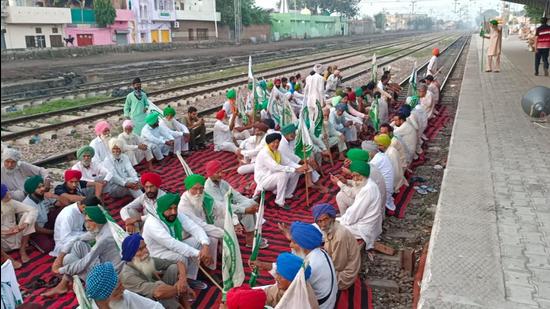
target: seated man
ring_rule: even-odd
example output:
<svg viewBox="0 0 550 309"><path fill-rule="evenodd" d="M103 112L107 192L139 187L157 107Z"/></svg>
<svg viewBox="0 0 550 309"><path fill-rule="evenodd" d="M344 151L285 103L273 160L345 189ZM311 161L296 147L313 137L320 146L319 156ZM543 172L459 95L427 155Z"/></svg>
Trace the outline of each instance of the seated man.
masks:
<svg viewBox="0 0 550 309"><path fill-rule="evenodd" d="M110 171L112 176L108 186L114 187L108 191L114 197L120 197L130 195L135 198L139 197L142 194L137 173L133 167L129 159L122 151L124 148L124 143L121 139L113 138L109 141L109 148L111 152L107 158L103 162L103 166Z"/></svg>
<svg viewBox="0 0 550 309"><path fill-rule="evenodd" d="M398 148L402 149L401 144L397 140L393 141L391 137L387 134L379 134L374 137L375 144L376 143L380 151L386 154L391 163L393 171L393 192L398 192L403 185L408 185L408 183L404 176L404 172L406 168L404 156L402 158Z"/></svg>
<svg viewBox="0 0 550 309"><path fill-rule="evenodd" d="M428 116L428 119L433 117L432 116L434 115L435 111L435 106L437 102L434 102L434 99L431 92L429 91L428 90L428 86L425 84L420 84L418 87L419 104L423 107L426 112Z"/></svg>
<svg viewBox="0 0 550 309"><path fill-rule="evenodd" d="M96 138L93 139L89 144L94 150L95 155L93 156L93 160L95 164L100 164L109 156L108 142L111 137L110 129L110 125L107 121L103 120L96 124L95 129Z"/></svg>
<svg viewBox="0 0 550 309"><path fill-rule="evenodd" d="M15 200L11 198L10 194L6 185L2 183L1 188L1 246L2 252L6 252L18 249L23 264L27 263L30 259L26 252L29 239L34 232L35 234L35 224L37 216L37 210L32 207ZM17 264L13 266L18 266Z"/></svg>
<svg viewBox="0 0 550 309"><path fill-rule="evenodd" d="M416 145L418 141L417 131L407 119L410 115L410 110L400 109L398 113L393 117L393 125L395 126L393 131L394 137L400 140L403 146L405 155L405 164L408 166L412 161L414 157L416 150Z"/></svg>
<svg viewBox="0 0 550 309"><path fill-rule="evenodd" d="M53 250L55 244L52 237L54 233L54 226L56 218L62 209L69 204L68 200L64 198L47 191L42 177L37 175L28 178L25 182L25 191L28 195L23 201L23 203L32 207L37 210L37 217L35 225L36 232L32 238L33 242L45 252Z"/></svg>
<svg viewBox="0 0 550 309"><path fill-rule="evenodd" d="M352 161L350 165L350 169L352 173L354 181L366 183L357 194L353 203L342 216L340 220L341 225L350 230L353 235L358 239L364 239L366 246L367 251L374 247L374 243L382 231L383 213L380 208L380 191L374 182L369 178L370 170L369 164L363 161Z"/></svg>
<svg viewBox="0 0 550 309"><path fill-rule="evenodd" d="M338 147L339 156L338 159L342 162L345 158L344 154L347 148L346 139L343 133L337 131L334 126L329 120L330 112L330 108L323 108L323 130L321 134L321 138L326 145L327 143L327 148L331 148L337 145Z"/></svg>
<svg viewBox="0 0 550 309"><path fill-rule="evenodd" d="M440 89L440 85L438 81L431 75L427 75L424 80L428 87L428 91L431 93L434 104L438 104L439 103Z"/></svg>
<svg viewBox="0 0 550 309"><path fill-rule="evenodd" d="M183 122L185 126L189 129L190 133L189 146L191 150L201 149L205 148L206 138L206 129L204 119L199 117L198 112L196 108L192 106L189 106L187 115L183 117Z"/></svg>
<svg viewBox="0 0 550 309"><path fill-rule="evenodd" d="M258 196L261 191L276 191L276 197L275 203L280 207L286 210L291 208L285 203L285 199L293 196L300 174L305 173L307 168L303 165L299 165L294 163L287 158L281 155L278 149L282 136L278 133L271 133L265 137L266 146L258 153L254 167L254 178L256 185L254 196Z"/></svg>
<svg viewBox="0 0 550 309"><path fill-rule="evenodd" d="M81 180L82 176L82 171L69 169L64 172L64 183L57 185L54 190L54 194L67 199L71 203L79 202L84 200L87 195L95 194L96 197L100 198L102 190L102 183L98 183L96 186L94 182L89 182ZM91 162L91 156L90 159Z"/></svg>
<svg viewBox="0 0 550 309"><path fill-rule="evenodd" d="M216 121L214 125L213 131L213 135L214 151L226 151L236 153L238 149L234 141L232 134L235 125L235 121L236 113L231 117L228 125L224 123L225 117L225 109L220 109L216 114Z"/></svg>
<svg viewBox="0 0 550 309"><path fill-rule="evenodd" d="M362 188L366 184L363 182L357 182L352 179L347 179L343 176L337 176L331 175L330 178L331 181L341 189L336 196L336 201L341 215L345 214L347 209L352 205L355 199L357 194ZM361 149L353 148L348 151L346 155L349 160L353 161L358 160L368 162L369 158L369 154Z"/></svg>
<svg viewBox="0 0 550 309"><path fill-rule="evenodd" d="M120 212L121 219L125 222L126 232L133 233L140 230L147 216L151 215L156 217L156 203L157 199L165 194L165 192L159 188L162 183L161 176L155 173L148 172L141 174L141 184L145 192L121 209Z"/></svg>
<svg viewBox="0 0 550 309"><path fill-rule="evenodd" d="M276 284L268 286L265 290L267 297L266 305L273 307L276 307L279 302L304 264L304 259L291 253L283 252L277 258L276 263L270 263L262 262L258 260L254 261L250 261L251 268L256 267L262 270L270 271L275 268L274 276L275 278ZM312 309L320 308L314 290L308 281L306 285L308 296L308 301ZM306 281L310 279L312 269L309 265L305 268L304 275Z"/></svg>
<svg viewBox="0 0 550 309"><path fill-rule="evenodd" d="M188 128L177 120L175 118L176 113L175 109L168 105L163 111L164 118L160 121L160 125L166 128L171 132L172 136L176 139L181 138L181 151L186 154L189 150L189 142L190 134Z"/></svg>
<svg viewBox="0 0 550 309"><path fill-rule="evenodd" d="M258 210L258 205L255 201L244 196L236 190L227 182L223 178L224 174L221 161L214 160L206 163L205 167L206 171L207 179L204 185L204 191L213 198L216 204L221 205L225 205L226 203L225 196L228 191L232 191L232 210L237 216L244 229L245 233L246 247L252 247L256 221L256 214ZM267 248L267 241L264 239L261 244L261 248Z"/></svg>
<svg viewBox="0 0 550 309"><path fill-rule="evenodd" d="M9 148L5 148L3 151L1 156L3 161L1 168L1 181L6 185L12 196L12 198L18 201L22 201L25 197L24 188L24 183L29 176L40 175L45 179L47 188L50 188L50 180L46 169L36 166L22 160L21 159L21 153L15 149Z"/></svg>
<svg viewBox="0 0 550 309"><path fill-rule="evenodd" d="M139 295L130 291L123 286L122 282L118 277L117 271L111 262L103 262L97 264L91 268L89 273L86 278L86 296L94 302L93 308L106 309L110 308L125 309L145 308L150 309L160 309L164 308L161 304L148 298Z"/></svg>
<svg viewBox="0 0 550 309"><path fill-rule="evenodd" d="M237 170L237 173L241 175L252 173L254 172L254 165L257 155L264 146L265 148L265 143L264 138L268 130L268 126L263 123L258 122L253 125L254 130L254 134L242 142L239 148L236 153L240 161L240 165Z"/></svg>
<svg viewBox="0 0 550 309"><path fill-rule="evenodd" d="M243 125L245 124L242 118L243 115L240 115L237 105L236 98L237 93L236 93L235 89L229 89L226 93L227 100L223 104L222 108L225 112L225 116L229 122L235 116L234 124L235 128L231 132L233 136L237 142L244 140L250 137L250 133L246 129L250 128ZM244 117L252 117L251 112L249 115L248 111L242 111L245 113ZM250 112L252 109L251 104L249 110ZM253 86L249 83L249 87ZM251 121L248 121L247 125ZM252 102L253 102L253 100L249 100Z"/></svg>
<svg viewBox="0 0 550 309"><path fill-rule="evenodd" d="M157 199L156 216L148 216L143 228L143 237L150 253L152 257L160 258L173 261L181 261L185 264L187 271L187 277L192 280L189 282L192 288L206 289L207 285L196 280L200 262L208 266L212 265L212 257L210 254L210 241L205 231L190 218L183 214L178 214L178 204L181 198L176 194L168 193Z"/></svg>
<svg viewBox="0 0 550 309"><path fill-rule="evenodd" d="M90 268L98 262L112 262L117 271L122 269L122 264L119 251L110 229L107 223L107 219L102 209L98 206L86 206L84 210L86 215L85 220L85 225L87 232L65 243L59 254L52 265L52 272L62 274L62 279L56 287L42 294L42 296L49 297L66 293L74 275L78 275L81 279L85 279Z"/></svg>
<svg viewBox="0 0 550 309"><path fill-rule="evenodd" d="M324 249L330 256L334 264L339 290L345 290L349 288L354 284L359 272L361 264L361 256L359 247L354 236L350 231L335 220L336 216L336 211L332 205L328 204L319 204L311 208L315 222L322 232L324 237Z"/></svg>
<svg viewBox="0 0 550 309"><path fill-rule="evenodd" d="M336 91L336 89L340 87L342 78L339 70L335 70L327 79L325 87L325 93L329 94L328 93Z"/></svg>
<svg viewBox="0 0 550 309"><path fill-rule="evenodd" d="M346 112L347 105L342 103L338 103L335 109L331 111L329 116L329 120L333 126L338 132L342 133L345 137L347 142L353 142L357 141L357 129L353 121L347 117Z"/></svg>
<svg viewBox="0 0 550 309"><path fill-rule="evenodd" d="M149 147L157 147L161 152L163 156L161 158L157 158L157 160L162 160L166 156L172 151L174 154L181 152L181 138L175 139L171 132L167 128L159 126L159 113L153 112L146 116L146 124L143 128L141 132L141 136Z"/></svg>
<svg viewBox="0 0 550 309"><path fill-rule="evenodd" d="M146 144L144 139L134 133L133 132L133 124L131 120L128 119L123 122L123 132L119 134L118 138L124 141L125 145L124 153L128 156L133 166L135 166L145 159L147 162L149 171L154 171L152 163L153 158L156 158L158 160L163 157L162 153L159 148L154 145L150 147Z"/></svg>
<svg viewBox="0 0 550 309"><path fill-rule="evenodd" d="M66 244L85 234L84 228L85 217L84 210L86 206L94 206L100 203L99 199L93 195L89 195L82 201L76 202L63 208L57 216L54 226L54 237L55 246L53 250L50 254L52 256L57 257Z"/></svg>
<svg viewBox="0 0 550 309"><path fill-rule="evenodd" d="M120 281L127 290L148 298L158 300L167 309L190 308L188 301L188 294L194 295L193 291L187 286L187 275L185 265L180 261L175 262L167 260L151 257L145 243L139 232L126 237L122 243L122 247L121 252L124 263L120 275Z"/></svg>
<svg viewBox="0 0 550 309"><path fill-rule="evenodd" d="M394 191L393 168L391 161L385 153L381 151L379 147L375 142L371 141L366 141L362 143L362 147L365 151L369 152L370 161L370 165L374 166L380 171L384 178L386 191L386 195L385 206L387 210L388 215L394 215L395 206L393 196Z"/></svg>

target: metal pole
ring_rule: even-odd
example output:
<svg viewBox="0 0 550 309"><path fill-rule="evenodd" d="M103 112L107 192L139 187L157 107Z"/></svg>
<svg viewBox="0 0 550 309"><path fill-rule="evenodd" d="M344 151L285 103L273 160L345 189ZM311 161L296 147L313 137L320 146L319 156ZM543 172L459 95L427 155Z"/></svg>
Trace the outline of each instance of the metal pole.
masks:
<svg viewBox="0 0 550 309"><path fill-rule="evenodd" d="M213 11L214 17L215 34L215 38L218 39L218 32L217 19L216 4L216 0L212 0L213 2L213 7L214 13Z"/></svg>

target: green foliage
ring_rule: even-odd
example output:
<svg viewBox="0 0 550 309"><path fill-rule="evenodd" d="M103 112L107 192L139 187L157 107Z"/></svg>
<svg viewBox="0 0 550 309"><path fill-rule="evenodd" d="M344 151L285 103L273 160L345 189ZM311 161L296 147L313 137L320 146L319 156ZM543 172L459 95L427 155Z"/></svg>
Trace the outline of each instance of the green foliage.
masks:
<svg viewBox="0 0 550 309"><path fill-rule="evenodd" d="M24 116L38 114L62 109L67 108L91 104L108 99L110 97L102 96L73 100L62 99L60 100L50 101L36 106L25 108L21 110L13 112L2 114L2 119L9 119Z"/></svg>
<svg viewBox="0 0 550 309"><path fill-rule="evenodd" d="M333 13L339 13L344 16L348 18L352 18L358 15L359 10L358 5L361 0L287 0L289 9L292 10L300 10L304 8L307 8L311 11L312 15L329 15ZM277 7L280 7L280 1L278 1Z"/></svg>
<svg viewBox="0 0 550 309"><path fill-rule="evenodd" d="M269 24L270 20L269 11L258 7L254 4L254 0L241 0L241 8L242 22L243 26L246 26L254 24ZM233 30L235 25L234 12L234 0L216 0L216 10L220 12L221 16L221 24L228 26Z"/></svg>
<svg viewBox="0 0 550 309"><path fill-rule="evenodd" d="M116 11L113 6L110 0L94 0L94 9L96 17L96 21L99 27L105 27L114 24L115 19L116 15Z"/></svg>
<svg viewBox="0 0 550 309"><path fill-rule="evenodd" d="M376 28L380 29L384 29L385 27L386 22L386 18L384 13L379 13L375 15L374 16L375 24Z"/></svg>
<svg viewBox="0 0 550 309"><path fill-rule="evenodd" d="M544 8L542 7L529 5L525 5L524 8L525 12L525 16L529 17L531 22L535 23L539 23L540 22L540 18L542 17L544 12Z"/></svg>

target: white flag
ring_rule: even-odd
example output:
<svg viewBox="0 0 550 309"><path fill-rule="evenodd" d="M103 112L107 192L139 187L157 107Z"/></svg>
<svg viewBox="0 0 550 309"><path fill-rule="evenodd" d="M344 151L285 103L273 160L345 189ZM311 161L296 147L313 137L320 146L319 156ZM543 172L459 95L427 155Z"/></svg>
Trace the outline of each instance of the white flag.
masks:
<svg viewBox="0 0 550 309"><path fill-rule="evenodd" d="M223 300L225 300L226 293L232 288L241 286L245 278L239 243L234 229L233 220L233 213L231 205L232 197L232 193L230 189L225 197L226 199L226 210L224 224L223 249L222 256L222 267L223 293Z"/></svg>
<svg viewBox="0 0 550 309"><path fill-rule="evenodd" d="M305 278L305 266L302 266L294 279L274 309L294 308L310 308L312 307L309 301L306 279Z"/></svg>

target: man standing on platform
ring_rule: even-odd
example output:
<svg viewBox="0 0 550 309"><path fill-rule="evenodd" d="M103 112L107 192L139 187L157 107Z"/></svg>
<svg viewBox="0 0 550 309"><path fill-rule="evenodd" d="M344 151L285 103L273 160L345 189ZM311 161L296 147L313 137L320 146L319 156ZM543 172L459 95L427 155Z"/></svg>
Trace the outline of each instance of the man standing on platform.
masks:
<svg viewBox="0 0 550 309"><path fill-rule="evenodd" d="M490 72L492 71L496 72L500 72L500 60L502 41L502 29L498 25L498 21L494 19L490 21L491 26L491 30L488 36L484 34L483 38L489 38L489 46L487 50L487 57L486 72ZM493 69L493 58L495 58L495 64Z"/></svg>
<svg viewBox="0 0 550 309"><path fill-rule="evenodd" d="M141 131L146 122L145 121L146 113L149 106L147 95L141 90L141 81L139 77L133 80L132 83L133 91L127 95L124 107L124 117L133 121L134 127L134 131L138 136L141 135Z"/></svg>
<svg viewBox="0 0 550 309"><path fill-rule="evenodd" d="M536 51L535 58L535 75L538 76L539 72L539 66L542 58L543 63L544 73L545 76L549 76L549 65L550 41L550 26L547 25L548 19L547 17L541 17L541 26L536 29L535 44Z"/></svg>

